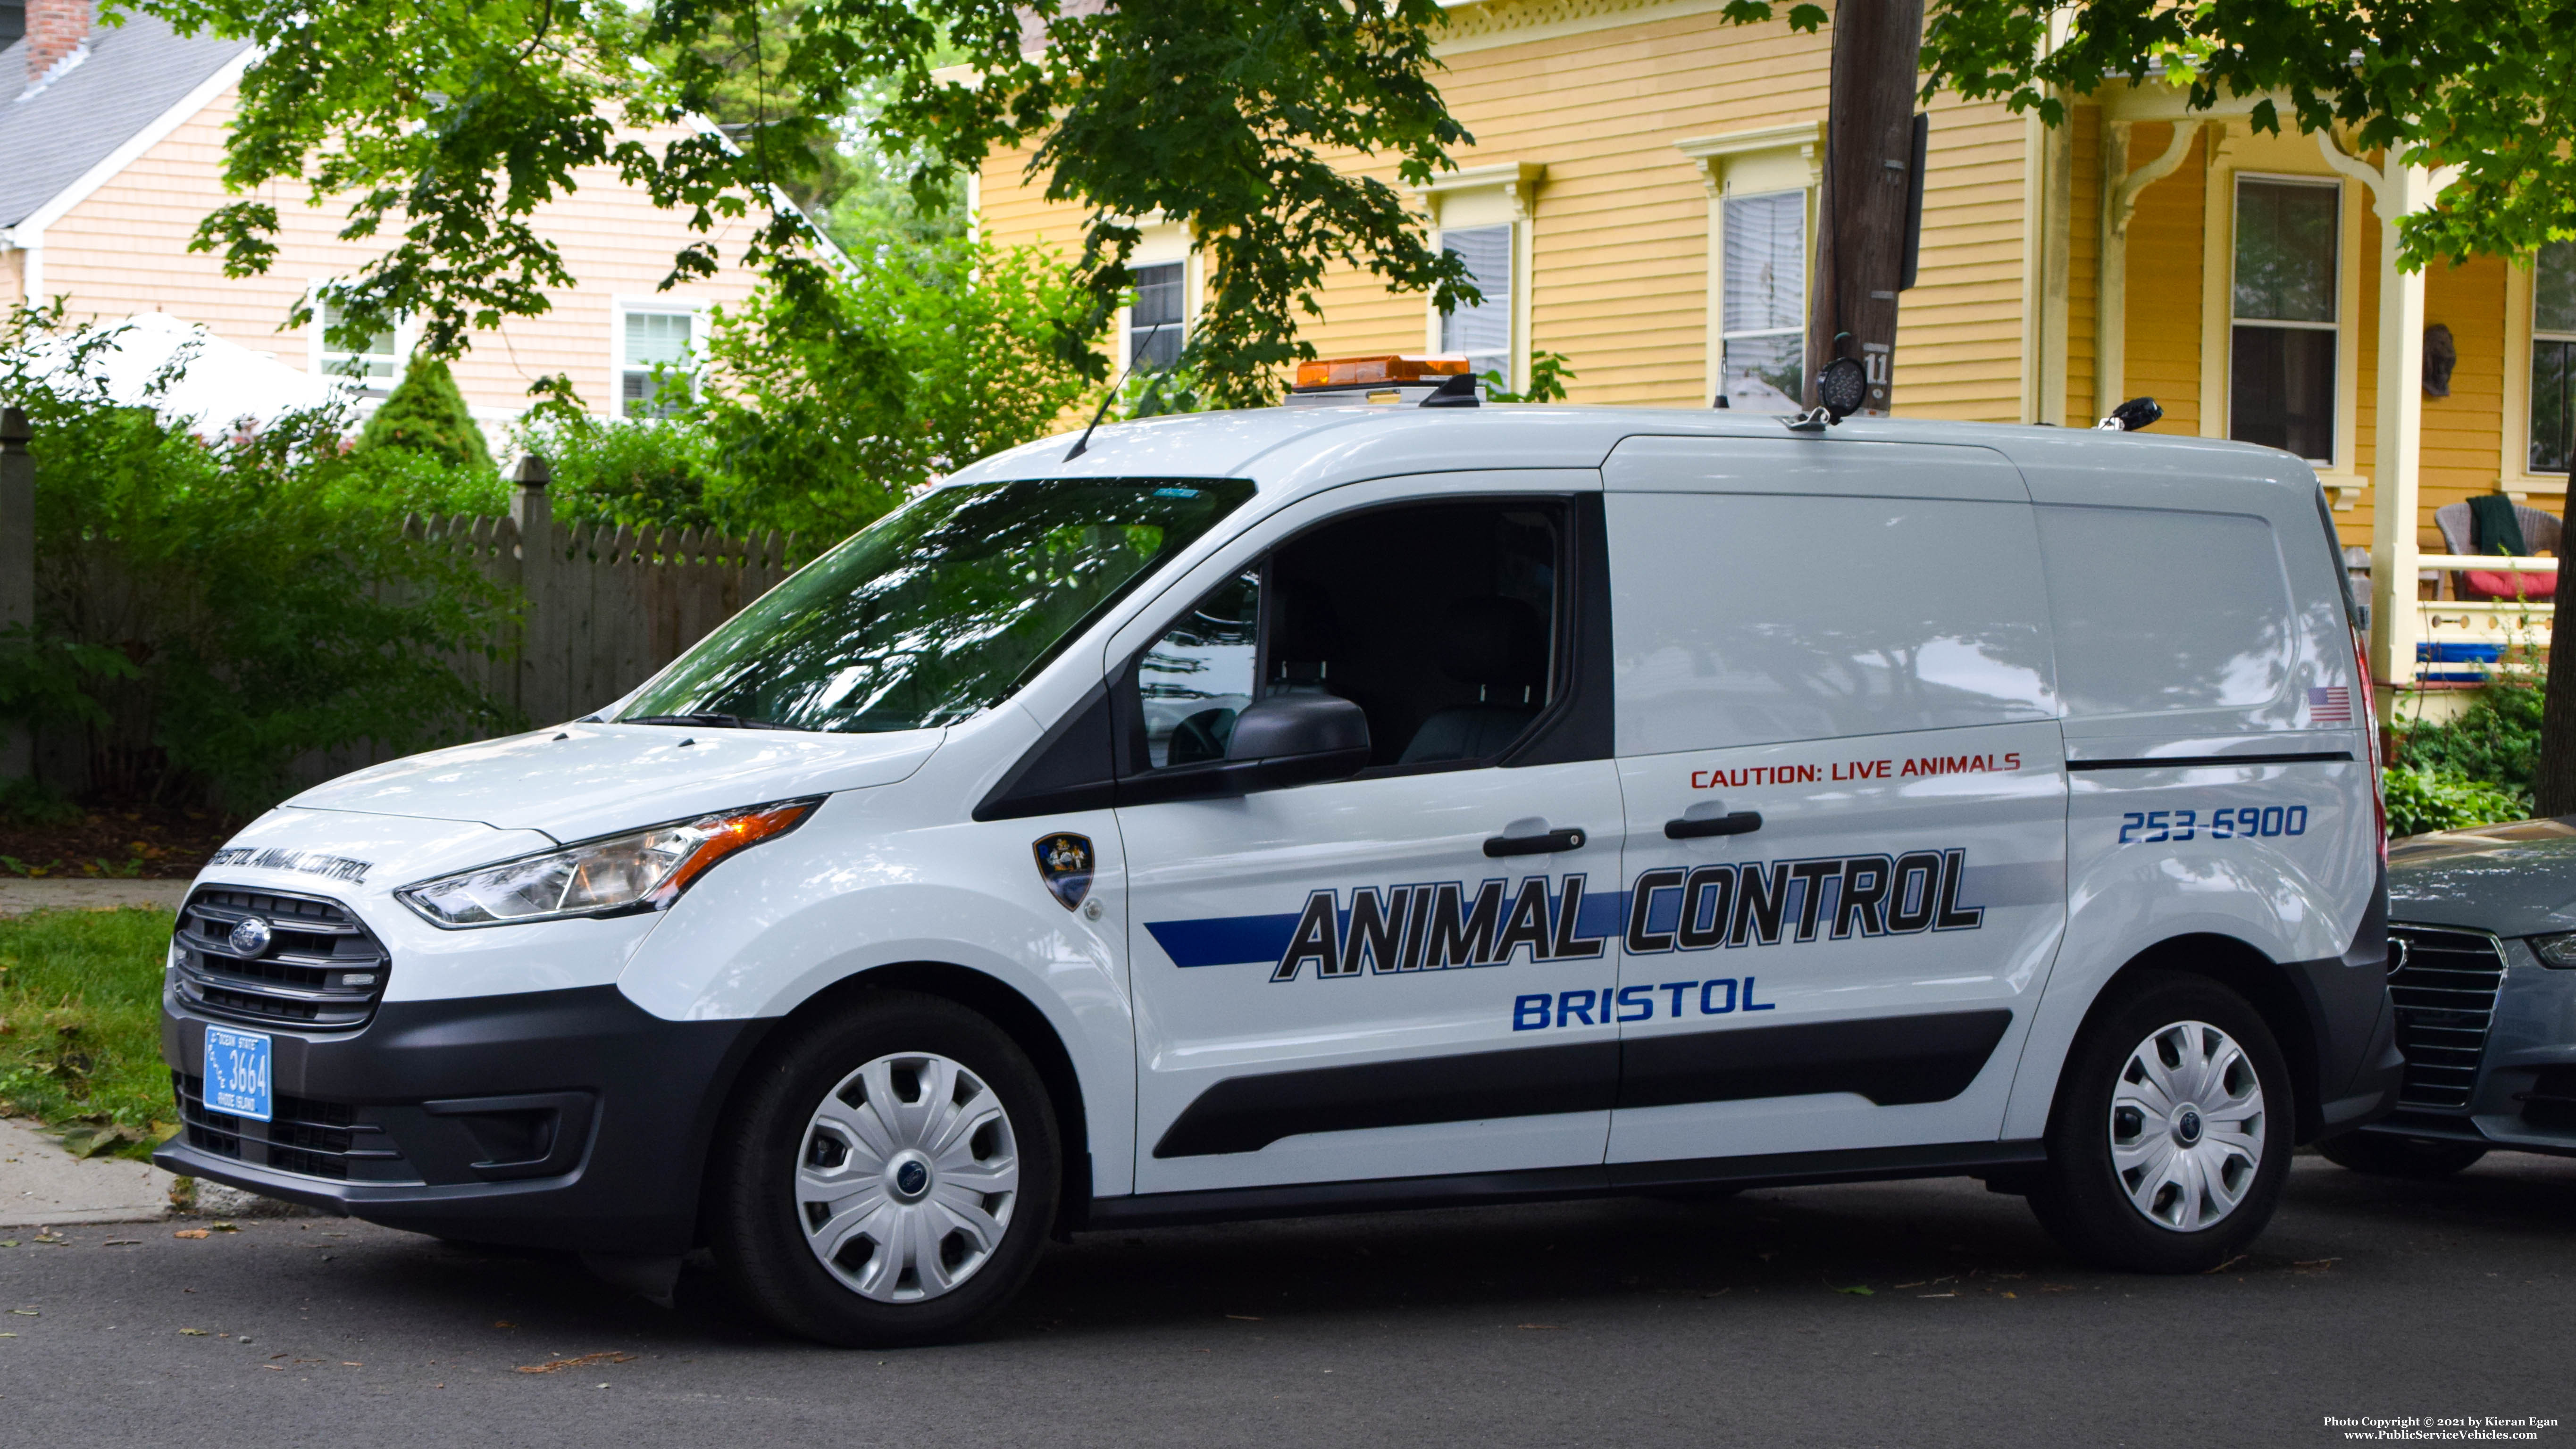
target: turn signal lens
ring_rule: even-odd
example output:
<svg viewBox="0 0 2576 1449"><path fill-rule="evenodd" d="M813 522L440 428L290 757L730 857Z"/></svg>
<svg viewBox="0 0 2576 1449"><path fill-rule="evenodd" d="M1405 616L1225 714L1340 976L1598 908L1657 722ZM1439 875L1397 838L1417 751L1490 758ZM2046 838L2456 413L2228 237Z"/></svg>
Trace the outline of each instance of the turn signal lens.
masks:
<svg viewBox="0 0 2576 1449"><path fill-rule="evenodd" d="M397 899L437 926L458 928L665 909L699 877L729 855L793 830L820 805L820 797L765 805L668 824L482 868L397 890Z"/></svg>
<svg viewBox="0 0 2576 1449"><path fill-rule="evenodd" d="M1309 361L1298 364L1295 387L1302 388L1363 386L1392 382L1411 382L1469 374L1470 364L1465 355L1382 355Z"/></svg>

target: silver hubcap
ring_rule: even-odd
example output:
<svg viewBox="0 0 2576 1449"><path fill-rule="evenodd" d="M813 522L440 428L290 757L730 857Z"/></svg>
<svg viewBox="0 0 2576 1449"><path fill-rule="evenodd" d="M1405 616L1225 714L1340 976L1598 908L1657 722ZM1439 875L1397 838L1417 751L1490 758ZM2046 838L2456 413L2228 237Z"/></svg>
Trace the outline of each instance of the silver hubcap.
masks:
<svg viewBox="0 0 2576 1449"><path fill-rule="evenodd" d="M2119 1078L2110 1109L2110 1141L2114 1167L2135 1208L2154 1223L2179 1233L2209 1228L2232 1213L2250 1190L2262 1160L2267 1124L2263 1092L2255 1069L2242 1047L2218 1027L2187 1020L2157 1029L2134 1049Z"/></svg>
<svg viewBox="0 0 2576 1449"><path fill-rule="evenodd" d="M974 1275L1000 1246L1015 1207L1019 1172L1011 1121L994 1091L957 1062L936 1054L906 1053L877 1058L849 1075L815 1108L805 1132L796 1175L796 1207L811 1250L839 1282L866 1297L883 1302L916 1302L944 1295Z"/></svg>

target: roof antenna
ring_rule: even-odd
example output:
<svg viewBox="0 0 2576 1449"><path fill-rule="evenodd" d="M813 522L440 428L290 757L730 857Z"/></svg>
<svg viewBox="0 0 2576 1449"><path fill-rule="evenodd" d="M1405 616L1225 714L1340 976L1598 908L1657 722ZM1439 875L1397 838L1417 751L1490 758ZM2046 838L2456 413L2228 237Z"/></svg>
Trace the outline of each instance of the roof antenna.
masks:
<svg viewBox="0 0 2576 1449"><path fill-rule="evenodd" d="M1110 403L1118 396L1120 387L1134 371L1134 359L1121 371L1106 394L1082 436L1061 461L1069 463L1085 453L1091 436L1100 424Z"/></svg>

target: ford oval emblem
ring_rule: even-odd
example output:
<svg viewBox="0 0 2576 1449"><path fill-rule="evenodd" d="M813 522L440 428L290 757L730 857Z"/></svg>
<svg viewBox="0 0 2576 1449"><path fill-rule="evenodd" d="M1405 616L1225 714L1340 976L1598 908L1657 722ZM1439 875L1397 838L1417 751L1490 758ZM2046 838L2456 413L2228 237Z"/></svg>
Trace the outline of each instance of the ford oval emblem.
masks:
<svg viewBox="0 0 2576 1449"><path fill-rule="evenodd" d="M264 954L272 944L274 934L268 922L256 917L241 919L233 928L228 936L228 945L235 955L245 958L255 958Z"/></svg>

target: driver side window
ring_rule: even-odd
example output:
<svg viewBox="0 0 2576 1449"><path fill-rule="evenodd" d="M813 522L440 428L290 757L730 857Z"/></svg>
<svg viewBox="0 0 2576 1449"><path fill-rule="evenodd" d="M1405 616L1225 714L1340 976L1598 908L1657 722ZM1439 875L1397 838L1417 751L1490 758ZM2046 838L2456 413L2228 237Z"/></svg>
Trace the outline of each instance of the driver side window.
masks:
<svg viewBox="0 0 2576 1449"><path fill-rule="evenodd" d="M1368 721L1370 771L1425 770L1493 762L1528 734L1565 687L1566 511L1553 499L1434 502L1368 510L1326 523L1286 542L1197 603L1139 656L1134 670L1145 770L1223 761L1239 714L1259 699L1326 693L1358 704Z"/></svg>

